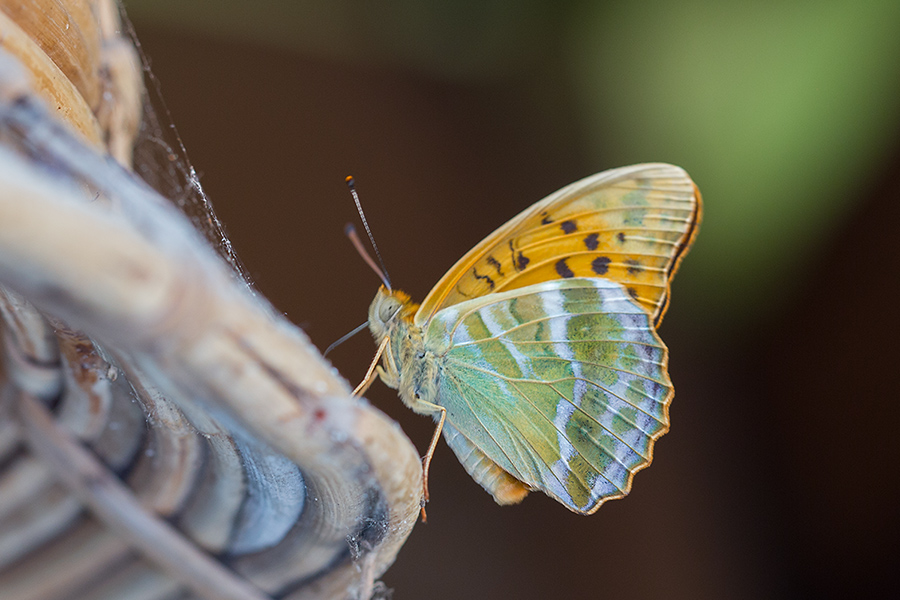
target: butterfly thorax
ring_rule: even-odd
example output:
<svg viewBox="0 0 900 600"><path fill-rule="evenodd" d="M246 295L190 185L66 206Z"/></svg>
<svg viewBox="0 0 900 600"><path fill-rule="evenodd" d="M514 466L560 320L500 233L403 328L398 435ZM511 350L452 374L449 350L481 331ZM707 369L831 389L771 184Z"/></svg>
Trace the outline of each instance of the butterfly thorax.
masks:
<svg viewBox="0 0 900 600"><path fill-rule="evenodd" d="M386 337L390 340L383 357L378 373L385 384L398 390L403 403L418 414L437 415L440 411L434 406L437 402L437 382L440 370L438 361L432 352L426 348L422 328L415 324L414 317L419 305L413 302L407 294L398 290L390 290L382 286L371 303L369 311L369 326L376 342L380 344Z"/></svg>

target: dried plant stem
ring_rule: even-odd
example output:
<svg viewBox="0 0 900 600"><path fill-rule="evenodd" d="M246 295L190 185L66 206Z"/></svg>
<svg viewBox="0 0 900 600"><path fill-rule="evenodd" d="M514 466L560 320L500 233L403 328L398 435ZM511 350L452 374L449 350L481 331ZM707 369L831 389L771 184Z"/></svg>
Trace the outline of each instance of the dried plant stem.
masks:
<svg viewBox="0 0 900 600"><path fill-rule="evenodd" d="M421 468L415 448L395 424L367 403L349 396L349 387L301 332L247 286L173 205L127 171L143 98L134 47L123 37L112 0L35 0L27 6L0 0L0 312L7 376L0 393L0 474L0 597L16 600L52 600L75 597L110 600L144 594L167 598L188 589L192 598L239 600L337 598L368 599L416 523L421 495Z"/></svg>
<svg viewBox="0 0 900 600"><path fill-rule="evenodd" d="M209 600L265 600L270 597L258 590L186 541L182 535L168 524L145 510L126 486L90 453L56 424L51 414L41 402L29 394L24 393L20 395L19 408L28 445L53 471L82 502L93 510L94 514L132 546L200 597Z"/></svg>

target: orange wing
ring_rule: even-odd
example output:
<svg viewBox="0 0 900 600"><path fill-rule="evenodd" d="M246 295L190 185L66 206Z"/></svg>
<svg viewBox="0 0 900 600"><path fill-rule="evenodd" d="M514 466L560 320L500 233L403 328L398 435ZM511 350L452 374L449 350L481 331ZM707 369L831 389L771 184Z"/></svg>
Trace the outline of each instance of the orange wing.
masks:
<svg viewBox="0 0 900 600"><path fill-rule="evenodd" d="M667 308L670 281L694 239L701 218L701 197L695 185L682 168L665 164L642 164L605 171L571 184L533 205L505 224L471 250L448 271L426 297L415 316L416 325L423 326L441 309L469 299L555 279L574 277L600 277L619 282L648 312L658 326Z"/></svg>

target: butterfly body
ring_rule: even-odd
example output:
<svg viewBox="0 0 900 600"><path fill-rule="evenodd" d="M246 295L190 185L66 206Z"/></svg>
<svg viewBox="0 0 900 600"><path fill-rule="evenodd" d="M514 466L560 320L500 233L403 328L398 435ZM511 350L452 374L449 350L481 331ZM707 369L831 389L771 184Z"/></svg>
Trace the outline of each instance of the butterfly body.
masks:
<svg viewBox="0 0 900 600"><path fill-rule="evenodd" d="M577 513L591 514L606 500L627 494L634 473L651 462L654 441L668 429L668 406L674 392L667 373L668 351L655 331L668 303L669 281L694 236L699 218L699 194L683 170L667 165L640 165L605 172L570 185L521 213L469 252L445 276L419 306L402 292L381 288L369 309L369 324L376 341L388 340L378 373L412 410L443 422L443 436L468 472L501 504L518 503L532 488L543 491Z"/></svg>
<svg viewBox="0 0 900 600"><path fill-rule="evenodd" d="M435 387L438 376L438 364L432 351L426 350L423 331L412 320L418 306L402 291L388 289L382 286L371 304L369 312L369 325L374 337L379 340L388 337L390 341L384 359L384 366L379 368L378 372L382 380L390 387L397 389L404 404L418 414L436 416L441 412L435 403L436 398Z"/></svg>

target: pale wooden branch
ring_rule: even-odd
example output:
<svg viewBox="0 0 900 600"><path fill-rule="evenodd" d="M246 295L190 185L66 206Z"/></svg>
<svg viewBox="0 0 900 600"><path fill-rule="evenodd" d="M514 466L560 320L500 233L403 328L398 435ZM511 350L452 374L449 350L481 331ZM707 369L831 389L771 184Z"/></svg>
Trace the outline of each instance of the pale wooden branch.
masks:
<svg viewBox="0 0 900 600"><path fill-rule="evenodd" d="M0 301L8 384L1 398L0 455L9 465L0 475L0 597L16 600L52 599L75 593L82 598L170 597L185 588L201 598L368 598L414 526L421 499L421 467L414 447L393 422L364 402L350 397L348 386L295 326L274 310L223 261L178 210L126 170L137 121L136 62L133 50L119 37L115 7L106 0L62 2L49 1L48 19L10 25L15 14L1 1L3 48L16 52L0 56ZM64 23L78 24L78 36L94 38L58 50L52 42ZM25 38L47 20L56 28L30 42ZM59 57L57 61L27 56L40 52ZM105 143L119 163L98 151ZM77 545L91 550L89 555L70 552ZM29 76L18 68L22 61L31 68ZM70 108L64 94L77 95ZM53 114L70 118L66 126Z"/></svg>
<svg viewBox="0 0 900 600"><path fill-rule="evenodd" d="M109 473L108 469L94 456L54 422L52 414L39 400L24 392L20 397L20 414L25 425L28 444L77 497L128 543L161 566L176 579L181 580L199 597L211 599L246 600L265 600L268 596L235 575L184 538L177 530L144 509L127 487Z"/></svg>

